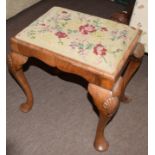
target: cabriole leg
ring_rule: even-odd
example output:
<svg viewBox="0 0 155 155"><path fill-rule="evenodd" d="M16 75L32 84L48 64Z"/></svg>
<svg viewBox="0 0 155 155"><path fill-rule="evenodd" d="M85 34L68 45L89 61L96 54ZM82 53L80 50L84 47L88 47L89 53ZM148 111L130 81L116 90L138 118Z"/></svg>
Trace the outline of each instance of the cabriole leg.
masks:
<svg viewBox="0 0 155 155"><path fill-rule="evenodd" d="M108 122L112 117L118 108L119 106L119 100L117 96L113 96L113 93L110 91L100 87L93 84L89 84L88 87L88 91L92 97L97 108L99 112L99 120L96 133L94 145L96 150L99 151L105 151L107 150L109 145L104 135L104 130Z"/></svg>
<svg viewBox="0 0 155 155"><path fill-rule="evenodd" d="M18 53L12 52L11 51L8 55L8 63L9 69L12 74L20 85L24 91L27 98L27 101L25 103L21 104L20 109L23 112L27 112L32 108L33 102L33 97L31 89L27 81L23 72L23 68L22 70L23 65L27 62L28 58L29 57L26 57Z"/></svg>
<svg viewBox="0 0 155 155"><path fill-rule="evenodd" d="M130 101L129 96L128 98L125 94L125 89L130 80L134 74L141 64L144 53L144 46L142 44L138 43L134 51L133 50L133 54L132 58L131 58L127 68L123 76L123 83L122 94L120 98L120 101L128 103Z"/></svg>

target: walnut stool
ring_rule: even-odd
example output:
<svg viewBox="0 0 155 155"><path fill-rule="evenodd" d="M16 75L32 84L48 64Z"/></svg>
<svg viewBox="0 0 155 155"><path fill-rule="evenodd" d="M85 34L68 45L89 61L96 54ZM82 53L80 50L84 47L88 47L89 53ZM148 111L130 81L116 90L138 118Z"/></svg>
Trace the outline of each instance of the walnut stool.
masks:
<svg viewBox="0 0 155 155"><path fill-rule="evenodd" d="M99 112L99 120L97 128L94 146L99 151L104 151L108 149L108 143L105 138L104 131L106 125L118 109L120 101L128 101L128 99L124 93L127 85L130 79L140 65L144 52L144 48L142 44L138 43L141 33L141 31L123 24L118 23L113 21L82 13L59 7L54 7L11 39L11 51L8 56L8 62L10 70L23 89L27 97L27 101L23 104L21 104L20 108L22 112L27 112L33 107L33 97L31 89L24 75L22 68L27 61L29 57L34 57L42 61L52 67L55 67L62 71L79 75L88 81L88 91L92 97Z"/></svg>

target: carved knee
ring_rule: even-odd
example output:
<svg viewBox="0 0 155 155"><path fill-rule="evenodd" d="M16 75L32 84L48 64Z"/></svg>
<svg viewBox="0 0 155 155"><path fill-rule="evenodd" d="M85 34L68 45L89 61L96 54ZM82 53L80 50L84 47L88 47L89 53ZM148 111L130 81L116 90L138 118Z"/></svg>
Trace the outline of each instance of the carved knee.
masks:
<svg viewBox="0 0 155 155"><path fill-rule="evenodd" d="M11 71L12 72L14 73L22 68L23 64L24 64L28 61L28 57L22 55L18 53L12 52L11 51L8 55L8 64Z"/></svg>
<svg viewBox="0 0 155 155"><path fill-rule="evenodd" d="M141 59L144 55L144 45L140 43L139 42L133 52L133 56L138 59Z"/></svg>
<svg viewBox="0 0 155 155"><path fill-rule="evenodd" d="M113 95L112 91L107 90L98 86L93 84L89 84L88 89L89 92L93 98L95 104L100 112L102 112L103 115L110 116L114 114L117 109L119 105L119 98L117 96L113 96Z"/></svg>
<svg viewBox="0 0 155 155"><path fill-rule="evenodd" d="M106 116L111 117L116 111L119 105L119 101L118 97L110 97L105 100L107 101L104 101L103 106L103 111Z"/></svg>
<svg viewBox="0 0 155 155"><path fill-rule="evenodd" d="M119 99L122 93L123 85L123 79L124 78L120 77L115 84L112 90L112 91L105 89L96 85L90 83L88 86L88 91L91 95L93 98L94 102L98 109L98 110L102 111L103 114L107 116L109 116L113 115L116 111L119 105Z"/></svg>

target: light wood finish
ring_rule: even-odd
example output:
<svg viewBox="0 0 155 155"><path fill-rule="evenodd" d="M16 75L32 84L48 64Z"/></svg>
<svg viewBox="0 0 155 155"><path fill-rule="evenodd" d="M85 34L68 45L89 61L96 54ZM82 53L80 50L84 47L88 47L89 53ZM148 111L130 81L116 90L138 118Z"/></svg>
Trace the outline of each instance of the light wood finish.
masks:
<svg viewBox="0 0 155 155"><path fill-rule="evenodd" d="M87 80L89 84L88 85L88 91L92 97L96 106L99 111L99 120L95 139L95 143L94 143L96 150L100 151L104 151L108 149L108 143L104 135L104 130L106 125L118 109L120 101L124 100L124 92L127 85L129 81L137 69L140 65L141 60L144 53L143 45L137 42L139 38L141 31L134 40L130 46L124 57L120 63L114 75L110 75L102 71L97 70L94 68L60 55L51 51L33 45L13 38L11 40L11 51L8 56L8 62L10 70L13 75L19 83L23 89L27 97L27 102L21 105L21 111L28 112L32 107L33 103L33 99L32 92L28 83L23 73L22 67L27 61L29 57L34 57L42 61L52 67L57 68L62 71L75 74L80 76ZM126 71L123 70L127 64Z"/></svg>

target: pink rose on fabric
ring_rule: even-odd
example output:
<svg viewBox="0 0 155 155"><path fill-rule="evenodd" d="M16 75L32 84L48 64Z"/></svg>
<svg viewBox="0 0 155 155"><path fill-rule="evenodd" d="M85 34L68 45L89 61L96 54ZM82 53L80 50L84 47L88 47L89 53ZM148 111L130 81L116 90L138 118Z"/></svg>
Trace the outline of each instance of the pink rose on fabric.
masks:
<svg viewBox="0 0 155 155"><path fill-rule="evenodd" d="M58 32L54 34L59 38L66 38L67 36L67 34L63 32L59 32L61 31Z"/></svg>
<svg viewBox="0 0 155 155"><path fill-rule="evenodd" d="M87 25L83 25L79 27L79 31L83 34L89 34L87 33L92 32L96 31L95 27L93 25L85 24Z"/></svg>
<svg viewBox="0 0 155 155"><path fill-rule="evenodd" d="M105 27L103 27L102 26L101 31L107 31L109 30Z"/></svg>
<svg viewBox="0 0 155 155"><path fill-rule="evenodd" d="M93 51L96 55L100 55L101 56L106 55L107 49L105 48L104 47L102 44L98 44L94 47L94 51Z"/></svg>

